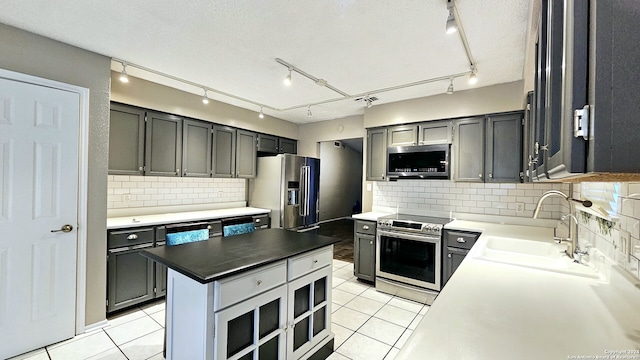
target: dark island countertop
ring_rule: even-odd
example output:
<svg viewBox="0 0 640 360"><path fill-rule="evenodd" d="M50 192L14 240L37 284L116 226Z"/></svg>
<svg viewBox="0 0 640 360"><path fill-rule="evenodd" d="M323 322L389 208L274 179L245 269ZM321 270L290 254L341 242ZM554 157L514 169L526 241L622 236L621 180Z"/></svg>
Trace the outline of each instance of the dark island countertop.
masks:
<svg viewBox="0 0 640 360"><path fill-rule="evenodd" d="M217 280L248 270L333 244L340 240L324 236L278 229L267 229L247 234L219 238L173 246L166 246L142 250L140 254L170 268L203 284Z"/></svg>

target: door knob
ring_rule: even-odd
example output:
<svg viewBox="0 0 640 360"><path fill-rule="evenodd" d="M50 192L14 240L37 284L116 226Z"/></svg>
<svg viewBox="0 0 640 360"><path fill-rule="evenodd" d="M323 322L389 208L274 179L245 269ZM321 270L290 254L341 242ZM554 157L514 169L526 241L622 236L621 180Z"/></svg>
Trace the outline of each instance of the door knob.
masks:
<svg viewBox="0 0 640 360"><path fill-rule="evenodd" d="M57 230L51 230L52 233L58 232L62 232L67 233L72 231L73 230L73 226L68 224L64 225L59 229Z"/></svg>

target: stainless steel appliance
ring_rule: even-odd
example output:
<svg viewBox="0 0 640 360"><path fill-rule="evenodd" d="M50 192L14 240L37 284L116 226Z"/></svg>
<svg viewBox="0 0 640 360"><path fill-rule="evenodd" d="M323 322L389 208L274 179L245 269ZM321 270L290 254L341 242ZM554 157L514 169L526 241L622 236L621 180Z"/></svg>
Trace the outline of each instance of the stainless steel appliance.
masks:
<svg viewBox="0 0 640 360"><path fill-rule="evenodd" d="M270 209L273 228L281 228L303 232L317 229L319 220L319 182L320 160L316 158L299 156L288 154L281 154L276 156L264 157L259 157L257 161L257 178L249 180L249 202L251 206Z"/></svg>
<svg viewBox="0 0 640 360"><path fill-rule="evenodd" d="M448 218L444 218L401 214L397 214L379 218L377 223L376 248L376 286L377 290L427 304L432 304L441 288L441 239L443 225L452 220Z"/></svg>
<svg viewBox="0 0 640 360"><path fill-rule="evenodd" d="M437 145L403 146L391 147L387 148L387 175L389 179L400 178L418 178L447 179L450 177L449 162L450 144L439 144Z"/></svg>

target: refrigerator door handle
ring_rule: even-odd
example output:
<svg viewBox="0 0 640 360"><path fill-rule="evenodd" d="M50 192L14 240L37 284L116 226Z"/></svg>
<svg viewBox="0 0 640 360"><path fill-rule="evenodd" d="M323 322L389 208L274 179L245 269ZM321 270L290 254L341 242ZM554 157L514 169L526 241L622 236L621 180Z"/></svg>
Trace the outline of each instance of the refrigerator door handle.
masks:
<svg viewBox="0 0 640 360"><path fill-rule="evenodd" d="M299 192L300 190L299 203L298 212L299 216L305 216L305 204L307 200L306 199L306 190L305 192L306 183L305 176L306 174L305 170L305 166L301 166L303 167L300 167L300 187Z"/></svg>
<svg viewBox="0 0 640 360"><path fill-rule="evenodd" d="M305 166L305 204L305 216L309 216L310 214L310 178L311 174L310 170L310 166Z"/></svg>

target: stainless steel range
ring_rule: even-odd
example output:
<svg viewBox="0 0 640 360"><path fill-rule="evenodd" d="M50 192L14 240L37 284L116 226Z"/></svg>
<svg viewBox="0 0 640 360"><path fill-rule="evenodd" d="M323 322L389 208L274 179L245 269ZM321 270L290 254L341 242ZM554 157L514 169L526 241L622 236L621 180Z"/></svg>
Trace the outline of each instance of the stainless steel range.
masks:
<svg viewBox="0 0 640 360"><path fill-rule="evenodd" d="M452 219L446 218L398 214L379 218L377 224L376 259L376 286L377 290L427 304L432 304L441 288L441 245L442 227Z"/></svg>

